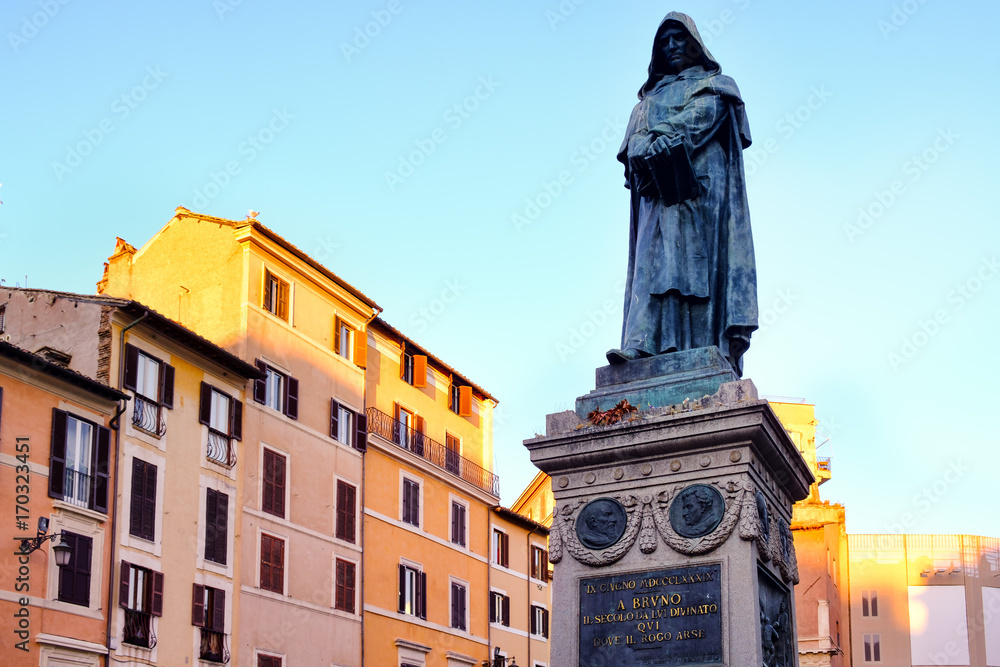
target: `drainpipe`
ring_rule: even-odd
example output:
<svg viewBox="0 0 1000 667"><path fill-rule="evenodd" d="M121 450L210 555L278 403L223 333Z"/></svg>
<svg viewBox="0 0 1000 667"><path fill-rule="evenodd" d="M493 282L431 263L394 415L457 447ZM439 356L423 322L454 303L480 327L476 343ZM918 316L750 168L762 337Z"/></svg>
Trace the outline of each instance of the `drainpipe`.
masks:
<svg viewBox="0 0 1000 667"><path fill-rule="evenodd" d="M528 610L528 626L527 655L527 661L525 667L533 667L531 660L531 637L530 626L532 618L531 589L531 580L530 573L532 562L531 542L530 538L537 528L532 528L528 533L526 537L528 561L528 575L526 579L527 600Z"/></svg>
<svg viewBox="0 0 1000 667"><path fill-rule="evenodd" d="M112 540L110 552L110 568L108 580L108 593L106 633L106 645L108 652L105 657L105 667L110 667L112 659L111 654L112 650L111 645L113 614L114 607L111 603L113 594L114 576L115 549L117 542L117 532L118 498L120 481L119 476L120 428L118 420L125 410L129 399L125 398L109 424L115 430L115 444L114 463L115 469L111 525ZM147 310L140 317L121 329L120 334L117 388L121 388L123 384L124 366L124 347L125 333L130 329L146 319L149 314Z"/></svg>
<svg viewBox="0 0 1000 667"><path fill-rule="evenodd" d="M364 665L365 647L364 577L366 557L365 540L365 501L367 482L366 472L367 448L366 444L366 451L361 453L362 457L362 474L360 488L359 511L359 545L361 549L361 554L358 578L358 591L359 607L358 612L361 619L360 641L361 665ZM367 419L367 360L363 375L362 400L362 410ZM363 332L367 343L368 326L380 313L382 309L378 309L365 323Z"/></svg>
<svg viewBox="0 0 1000 667"><path fill-rule="evenodd" d="M487 600L492 603L491 575L492 571L492 537L491 518L496 507L492 507L488 510L487 531L487 546L486 550L487 560L487 587L488 591ZM489 620L490 607L487 614L487 631L488 647L487 664L492 665L493 646L492 637L492 626Z"/></svg>

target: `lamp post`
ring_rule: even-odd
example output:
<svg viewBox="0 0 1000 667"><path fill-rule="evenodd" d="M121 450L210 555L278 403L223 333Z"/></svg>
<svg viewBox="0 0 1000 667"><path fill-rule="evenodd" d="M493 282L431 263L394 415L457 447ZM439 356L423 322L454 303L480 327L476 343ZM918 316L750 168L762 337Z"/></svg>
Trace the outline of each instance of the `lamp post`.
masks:
<svg viewBox="0 0 1000 667"><path fill-rule="evenodd" d="M59 541L53 544L52 550L57 566L62 567L69 563L72 553L72 549L66 542L63 530L47 535L48 519L40 516L38 523L38 531L36 536L31 538L13 538L20 543L18 554L28 555L39 549L47 542L59 538Z"/></svg>

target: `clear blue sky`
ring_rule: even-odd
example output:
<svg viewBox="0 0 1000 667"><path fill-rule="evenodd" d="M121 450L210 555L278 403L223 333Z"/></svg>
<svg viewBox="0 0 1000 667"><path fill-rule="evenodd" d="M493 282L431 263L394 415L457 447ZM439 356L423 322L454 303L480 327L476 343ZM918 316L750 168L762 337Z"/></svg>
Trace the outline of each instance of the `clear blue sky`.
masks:
<svg viewBox="0 0 1000 667"><path fill-rule="evenodd" d="M800 397L815 404L835 472L824 497L847 504L850 532L966 532L1000 536L994 492L998 445L997 332L1000 328L1000 232L994 200L1000 144L997 131L1000 4L919 0L779 3L756 0L721 0L675 5L562 0L505 3L378 1L344 3L187 0L168 3L7 0L0 10L4 88L0 156L0 278L12 283L91 293L118 235L138 247L168 221L177 205L236 220L257 209L261 220L380 302L386 319L500 398L497 456L505 502L510 504L534 472L520 441L544 430L544 414L568 408L593 386L595 368L618 342L626 253L627 195L614 154L646 71L655 27L670 8L692 14L718 60L743 91L754 140L746 158L763 324L746 357L746 373L764 394Z"/></svg>

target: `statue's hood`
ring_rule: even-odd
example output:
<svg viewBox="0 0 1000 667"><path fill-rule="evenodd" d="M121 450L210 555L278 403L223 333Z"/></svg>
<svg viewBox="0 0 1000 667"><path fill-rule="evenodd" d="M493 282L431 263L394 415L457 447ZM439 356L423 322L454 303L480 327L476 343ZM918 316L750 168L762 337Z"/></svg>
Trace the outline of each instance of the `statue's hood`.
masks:
<svg viewBox="0 0 1000 667"><path fill-rule="evenodd" d="M703 53L702 65L706 71L713 73L721 73L721 66L711 54L699 33L692 18L682 12L670 12L659 25L653 42L651 59L648 69L648 78L638 93L639 99L643 99L646 94L654 87L659 80L668 75L666 65L662 60L658 44L662 33L669 23L680 24L696 42Z"/></svg>

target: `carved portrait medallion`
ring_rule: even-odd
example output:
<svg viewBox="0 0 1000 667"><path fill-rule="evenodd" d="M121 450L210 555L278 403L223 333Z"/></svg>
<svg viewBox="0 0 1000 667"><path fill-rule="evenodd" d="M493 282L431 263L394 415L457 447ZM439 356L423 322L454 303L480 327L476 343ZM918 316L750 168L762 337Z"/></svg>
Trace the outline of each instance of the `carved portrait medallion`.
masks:
<svg viewBox="0 0 1000 667"><path fill-rule="evenodd" d="M701 537L710 533L719 525L725 512L725 502L719 491L710 486L702 484L696 484L687 487L678 494L671 503L669 510L670 524L679 535L689 538Z"/></svg>
<svg viewBox="0 0 1000 667"><path fill-rule="evenodd" d="M627 518L625 508L616 500L609 498L600 498L586 504L579 513L576 523L576 533L579 540L586 547L596 550L608 548L620 540L626 529Z"/></svg>

